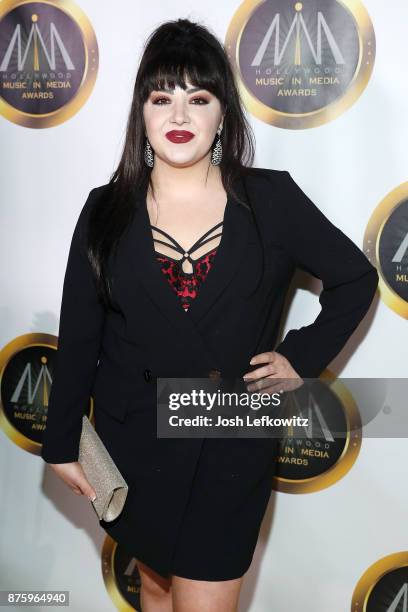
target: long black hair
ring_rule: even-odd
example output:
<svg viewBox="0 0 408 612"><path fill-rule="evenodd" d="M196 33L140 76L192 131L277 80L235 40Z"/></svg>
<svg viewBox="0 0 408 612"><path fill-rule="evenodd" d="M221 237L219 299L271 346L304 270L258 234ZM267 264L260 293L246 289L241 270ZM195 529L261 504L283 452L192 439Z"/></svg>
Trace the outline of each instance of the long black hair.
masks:
<svg viewBox="0 0 408 612"><path fill-rule="evenodd" d="M130 222L134 211L134 204L129 195L133 189L143 188L147 181L154 194L154 188L150 177L151 169L144 161L144 150L146 141L143 107L152 90L166 87L173 88L177 85L186 90L188 80L195 86L208 90L219 99L224 116L221 140L223 154L220 169L224 189L241 204L248 207L253 214L258 235L263 240L245 186L246 202L241 200L232 187L235 179L244 175L253 164L255 148L253 131L244 113L231 66L224 48L217 38L204 26L186 19L165 22L157 27L147 39L137 73L121 159L108 184L109 197L103 198L92 208L89 220L87 253L95 278L98 295L106 307L123 314L113 298L111 284L107 270L107 263L122 234Z"/></svg>

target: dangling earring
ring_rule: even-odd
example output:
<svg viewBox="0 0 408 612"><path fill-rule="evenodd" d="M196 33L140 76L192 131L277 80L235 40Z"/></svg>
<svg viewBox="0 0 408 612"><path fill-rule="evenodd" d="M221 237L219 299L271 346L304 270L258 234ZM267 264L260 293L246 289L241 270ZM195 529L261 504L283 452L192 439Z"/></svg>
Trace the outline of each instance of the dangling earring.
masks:
<svg viewBox="0 0 408 612"><path fill-rule="evenodd" d="M147 166L152 167L153 167L154 163L154 156L152 148L148 139L147 137L144 152L144 159Z"/></svg>
<svg viewBox="0 0 408 612"><path fill-rule="evenodd" d="M220 136L221 130L222 132L222 127L221 127L217 130L217 134L218 136L217 141L213 149L211 157L211 164L214 165L219 165L222 159L222 146Z"/></svg>

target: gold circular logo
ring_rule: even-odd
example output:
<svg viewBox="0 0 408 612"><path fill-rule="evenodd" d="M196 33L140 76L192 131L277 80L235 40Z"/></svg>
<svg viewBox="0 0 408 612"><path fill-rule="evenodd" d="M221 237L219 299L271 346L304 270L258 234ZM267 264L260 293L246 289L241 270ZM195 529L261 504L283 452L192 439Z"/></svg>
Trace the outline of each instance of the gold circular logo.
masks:
<svg viewBox="0 0 408 612"><path fill-rule="evenodd" d="M397 553L391 554L379 560L369 567L360 579L355 588L352 598L351 612L373 612L380 611L395 612L406 609L408 588L408 552L405 551Z"/></svg>
<svg viewBox="0 0 408 612"><path fill-rule="evenodd" d="M288 400L292 405L285 408L288 415L293 413L308 420L308 427L289 428L286 436L281 439L277 457L277 467L274 479L273 488L278 491L297 494L315 492L331 486L347 474L354 464L360 451L362 436L362 425L359 411L352 395L345 385L327 370L320 377L297 389L295 394L288 394Z"/></svg>
<svg viewBox="0 0 408 612"><path fill-rule="evenodd" d="M37 455L41 454L42 435L46 427L49 397L51 393L58 337L44 333L31 333L19 336L4 346L0 353L0 427L9 438L17 445L27 451ZM93 401L90 397L90 410L88 414L89 419L93 422Z"/></svg>
<svg viewBox="0 0 408 612"><path fill-rule="evenodd" d="M63 123L80 110L92 92L98 69L98 48L95 33L85 13L71 0L38 1L33 2L10 0L3 0L0 5L0 114L16 124L32 128L47 128Z"/></svg>
<svg viewBox="0 0 408 612"><path fill-rule="evenodd" d="M102 550L102 569L105 586L111 599L117 610L121 612L141 611L140 600L140 592L141 582L140 577L135 559L127 553L119 546L115 540L108 535L105 539Z"/></svg>
<svg viewBox="0 0 408 612"><path fill-rule="evenodd" d="M315 127L331 121L347 110L359 97L365 89L373 69L375 57L375 37L373 27L366 9L359 0L315 0L311 3L291 2L284 0L246 0L234 15L227 32L225 46L236 75L242 100L253 115L265 122L282 128L299 129Z"/></svg>
<svg viewBox="0 0 408 612"><path fill-rule="evenodd" d="M408 319L408 182L405 182L386 195L374 211L370 219L364 236L363 247L365 254L377 269L380 277L379 284L380 295L384 302L395 312L403 317Z"/></svg>

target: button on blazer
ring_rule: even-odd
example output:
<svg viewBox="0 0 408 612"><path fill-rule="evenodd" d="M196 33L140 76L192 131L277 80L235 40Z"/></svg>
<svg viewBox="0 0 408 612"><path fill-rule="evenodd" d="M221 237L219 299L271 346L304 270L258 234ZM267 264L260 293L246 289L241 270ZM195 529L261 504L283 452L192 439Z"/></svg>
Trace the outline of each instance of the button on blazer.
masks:
<svg viewBox="0 0 408 612"><path fill-rule="evenodd" d="M366 313L373 299L379 280L378 273L357 245L327 218L302 190L287 171L253 168L234 182L236 193L242 198L251 197L253 212L230 195L225 209L222 237L213 265L188 311L184 311L179 298L164 276L156 259L146 202L147 185L131 193L135 216L122 236L114 258L109 261L113 295L126 316L105 309L98 298L90 264L86 252L86 229L90 210L111 193L109 184L92 189L81 211L72 237L64 281L60 317L58 347L41 455L49 463L77 461L83 414L87 412L91 395L97 408L123 423L129 414L156 410L156 378L161 377L240 377L250 369L249 360L257 353L275 350L285 356L301 377L318 377L343 347ZM289 331L281 342L276 345L285 298L296 268L300 268L323 281L319 299L321 310L313 323ZM262 253L254 223L254 212L262 236L265 268L259 285Z"/></svg>

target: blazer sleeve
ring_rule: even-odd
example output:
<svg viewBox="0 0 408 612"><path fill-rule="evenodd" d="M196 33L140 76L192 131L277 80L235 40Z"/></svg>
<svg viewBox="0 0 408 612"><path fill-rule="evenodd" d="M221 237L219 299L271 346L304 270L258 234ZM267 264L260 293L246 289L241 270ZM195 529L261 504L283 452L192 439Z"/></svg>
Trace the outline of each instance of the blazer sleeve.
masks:
<svg viewBox="0 0 408 612"><path fill-rule="evenodd" d="M289 252L296 265L321 280L323 287L319 297L321 311L312 324L288 331L283 340L274 350L285 356L302 379L318 377L343 347L367 312L375 294L379 279L377 271L357 245L326 217L301 189L293 179L288 171L282 171L282 189L280 202L284 208L280 230L285 249Z"/></svg>
<svg viewBox="0 0 408 612"><path fill-rule="evenodd" d="M79 444L82 428L82 416L88 409L92 385L96 371L104 319L104 308L98 299L89 261L86 254L86 226L91 206L95 199L97 188L91 190L78 218L72 237L64 279L60 315L58 345L52 383L49 398L46 428L43 434L41 454L44 461L51 463L61 463L77 461L79 453Z"/></svg>

